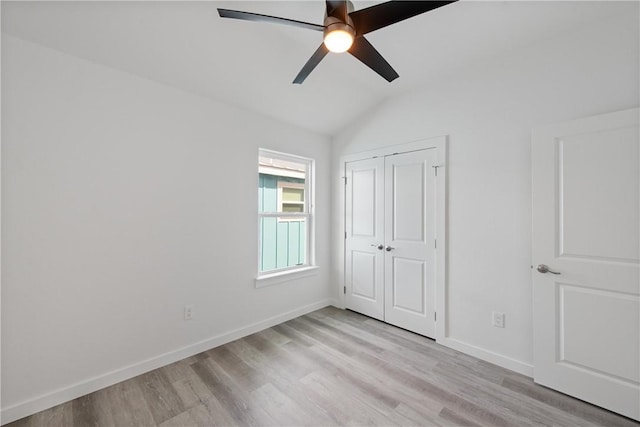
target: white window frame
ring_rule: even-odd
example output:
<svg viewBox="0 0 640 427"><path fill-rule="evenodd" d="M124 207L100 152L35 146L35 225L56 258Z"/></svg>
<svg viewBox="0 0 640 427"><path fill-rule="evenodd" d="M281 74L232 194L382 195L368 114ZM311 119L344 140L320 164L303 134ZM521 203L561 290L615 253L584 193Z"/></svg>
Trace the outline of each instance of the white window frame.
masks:
<svg viewBox="0 0 640 427"><path fill-rule="evenodd" d="M259 149L258 157L266 157L305 164L306 170L304 187L298 183L279 182L277 206L279 210L282 205L282 185L300 188L304 188L305 206L305 212L260 212L255 206L258 213L258 242L256 287L262 287L316 274L318 268L315 264L315 208L314 204L315 160L310 158L290 154L266 149ZM260 270L262 243L260 229L261 220L268 217L275 217L279 219L284 217L299 221L306 220L306 251L304 264L262 272Z"/></svg>

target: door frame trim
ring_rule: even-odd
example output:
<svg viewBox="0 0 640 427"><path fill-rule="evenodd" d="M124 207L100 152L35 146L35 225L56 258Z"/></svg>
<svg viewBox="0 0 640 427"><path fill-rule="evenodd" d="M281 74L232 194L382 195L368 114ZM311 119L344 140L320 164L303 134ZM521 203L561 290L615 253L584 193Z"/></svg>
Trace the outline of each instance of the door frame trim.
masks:
<svg viewBox="0 0 640 427"><path fill-rule="evenodd" d="M437 343L445 339L448 333L447 324L447 295L448 213L448 135L443 135L380 148L368 151L342 155L339 160L340 168L341 189L338 199L340 206L340 236L346 236L346 188L344 180L346 176L346 164L349 162L397 154L430 149L437 149L438 178L436 182L436 221L435 232L437 243L435 258L436 275L435 292L435 305L437 314L435 336ZM338 307L345 309L345 297L343 290L346 283L345 250L346 241L343 237L342 244L337 245L336 263L338 288Z"/></svg>

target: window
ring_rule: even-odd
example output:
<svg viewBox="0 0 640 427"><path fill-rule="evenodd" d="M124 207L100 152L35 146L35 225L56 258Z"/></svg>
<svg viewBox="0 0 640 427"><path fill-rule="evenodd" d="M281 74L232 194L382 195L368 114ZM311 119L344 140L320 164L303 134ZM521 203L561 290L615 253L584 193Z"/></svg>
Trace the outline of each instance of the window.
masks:
<svg viewBox="0 0 640 427"><path fill-rule="evenodd" d="M292 272L307 271L313 266L313 200L312 196L313 160L297 156L260 149L258 166L259 178L258 201L259 236L258 280L265 277L282 276Z"/></svg>

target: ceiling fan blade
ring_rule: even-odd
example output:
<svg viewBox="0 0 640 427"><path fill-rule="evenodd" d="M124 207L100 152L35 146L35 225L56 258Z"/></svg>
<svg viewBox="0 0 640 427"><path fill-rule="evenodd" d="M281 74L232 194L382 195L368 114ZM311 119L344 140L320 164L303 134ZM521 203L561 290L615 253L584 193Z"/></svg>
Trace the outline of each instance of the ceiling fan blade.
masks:
<svg viewBox="0 0 640 427"><path fill-rule="evenodd" d="M326 10L327 16L333 16L338 18L344 21L347 15L347 4L346 0L326 0Z"/></svg>
<svg viewBox="0 0 640 427"><path fill-rule="evenodd" d="M295 84L301 84L308 76L313 70L328 53L329 51L323 42L303 67L302 69L295 78L293 82Z"/></svg>
<svg viewBox="0 0 640 427"><path fill-rule="evenodd" d="M319 31L323 31L325 26L316 24L284 18L248 12L238 11L218 8L219 16L223 18L229 18L260 22L269 22L287 25Z"/></svg>
<svg viewBox="0 0 640 427"><path fill-rule="evenodd" d="M370 42L363 37L357 37L349 50L351 54L362 62L389 82L394 80L400 76L396 72L391 66L373 46Z"/></svg>
<svg viewBox="0 0 640 427"><path fill-rule="evenodd" d="M349 14L353 21L357 35L363 35L387 26L443 6L453 3L458 0L451 1L391 1L360 10L355 11Z"/></svg>

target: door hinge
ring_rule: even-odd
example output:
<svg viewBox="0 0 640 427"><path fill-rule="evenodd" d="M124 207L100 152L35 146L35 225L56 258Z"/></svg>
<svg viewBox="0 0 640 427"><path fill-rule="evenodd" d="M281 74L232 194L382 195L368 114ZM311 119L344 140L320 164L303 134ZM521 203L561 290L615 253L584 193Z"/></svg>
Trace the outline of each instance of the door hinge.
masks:
<svg viewBox="0 0 640 427"><path fill-rule="evenodd" d="M434 321L437 321L437 312L434 312Z"/></svg>
<svg viewBox="0 0 640 427"><path fill-rule="evenodd" d="M344 234L344 238L347 239L347 233L345 230Z"/></svg>
<svg viewBox="0 0 640 427"><path fill-rule="evenodd" d="M347 177L345 177L347 176L343 177L344 181L344 184L346 187L347 183Z"/></svg>
<svg viewBox="0 0 640 427"><path fill-rule="evenodd" d="M437 165L436 165L431 167L435 168L434 169L435 176L439 175L438 174L438 168L441 166Z"/></svg>
<svg viewBox="0 0 640 427"><path fill-rule="evenodd" d="M344 286L343 289L343 293L346 294L346 286Z"/></svg>
<svg viewBox="0 0 640 427"><path fill-rule="evenodd" d="M434 240L434 248L437 249L437 240Z"/></svg>

